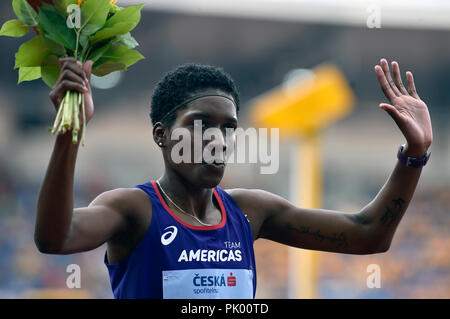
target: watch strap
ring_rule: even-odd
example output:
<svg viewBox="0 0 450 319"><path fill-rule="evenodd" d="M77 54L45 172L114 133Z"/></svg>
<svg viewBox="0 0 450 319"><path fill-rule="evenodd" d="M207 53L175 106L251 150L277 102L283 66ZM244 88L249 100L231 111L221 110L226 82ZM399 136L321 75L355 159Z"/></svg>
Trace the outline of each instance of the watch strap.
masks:
<svg viewBox="0 0 450 319"><path fill-rule="evenodd" d="M406 144L400 145L400 146L398 150L397 157L399 161L408 167L419 168L425 166L429 159L431 154L431 152L426 152L426 154L421 157L415 158L417 157L410 157L403 153L403 150Z"/></svg>

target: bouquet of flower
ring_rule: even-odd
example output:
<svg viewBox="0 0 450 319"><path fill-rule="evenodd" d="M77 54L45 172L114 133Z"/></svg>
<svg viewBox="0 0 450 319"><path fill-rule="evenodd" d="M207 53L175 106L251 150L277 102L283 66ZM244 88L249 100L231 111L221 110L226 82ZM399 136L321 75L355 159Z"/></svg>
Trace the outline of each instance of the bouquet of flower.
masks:
<svg viewBox="0 0 450 319"><path fill-rule="evenodd" d="M15 56L15 69L19 68L19 76L18 83L25 81L30 81L41 78L49 87L53 88L60 74L59 57L74 57L83 63L89 60L93 61L92 73L98 76L103 76L115 71L124 70L145 57L133 48L139 45L130 33L140 21L143 4L124 8L114 5L117 1L99 0L12 0L12 7L18 19L6 21L0 31L1 36L21 37L28 33L31 27L37 35L21 45ZM58 110L53 127L48 129L54 134L57 130L63 133L72 130L72 140L74 144L78 144L78 133L80 129L79 116L79 109L81 103L83 135L81 139L84 146L85 119L84 100L83 93L76 91L67 91Z"/></svg>

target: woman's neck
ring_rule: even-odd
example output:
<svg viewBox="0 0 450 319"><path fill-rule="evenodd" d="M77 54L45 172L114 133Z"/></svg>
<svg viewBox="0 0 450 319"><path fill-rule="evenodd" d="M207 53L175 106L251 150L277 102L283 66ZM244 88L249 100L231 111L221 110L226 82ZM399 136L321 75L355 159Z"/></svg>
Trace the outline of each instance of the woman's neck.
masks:
<svg viewBox="0 0 450 319"><path fill-rule="evenodd" d="M186 212L190 214L195 214L196 217L204 220L208 215L213 213L216 209L213 200L213 188L202 188L190 183L176 173L172 173L165 170L159 181L159 182L165 193L169 196L172 201Z"/></svg>

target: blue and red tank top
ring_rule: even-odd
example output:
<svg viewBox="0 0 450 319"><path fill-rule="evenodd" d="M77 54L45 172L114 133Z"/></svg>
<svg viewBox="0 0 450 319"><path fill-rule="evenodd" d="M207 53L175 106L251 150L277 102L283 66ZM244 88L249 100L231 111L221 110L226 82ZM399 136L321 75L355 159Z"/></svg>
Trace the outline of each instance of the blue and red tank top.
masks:
<svg viewBox="0 0 450 319"><path fill-rule="evenodd" d="M254 298L256 290L256 274L252 232L249 222L231 196L218 186L213 189L213 193L220 207L222 218L219 224L211 226L199 226L187 224L178 218L167 205L157 187L154 180L135 186L143 190L150 198L152 205L152 216L151 223L144 236L132 252L126 258L115 264L108 264L106 252L104 261L108 269L112 289L115 298L137 299L148 298L164 299L207 298L233 299L246 298Z"/></svg>

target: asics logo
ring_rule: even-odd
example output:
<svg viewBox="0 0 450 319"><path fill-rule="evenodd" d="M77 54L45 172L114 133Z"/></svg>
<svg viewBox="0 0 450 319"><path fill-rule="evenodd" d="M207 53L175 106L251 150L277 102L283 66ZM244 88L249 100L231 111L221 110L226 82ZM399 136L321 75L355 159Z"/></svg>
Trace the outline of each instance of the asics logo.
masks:
<svg viewBox="0 0 450 319"><path fill-rule="evenodd" d="M165 230L169 230L162 234L161 239L161 243L164 245L169 245L175 238L177 234L178 229L174 226L169 226L164 229Z"/></svg>

